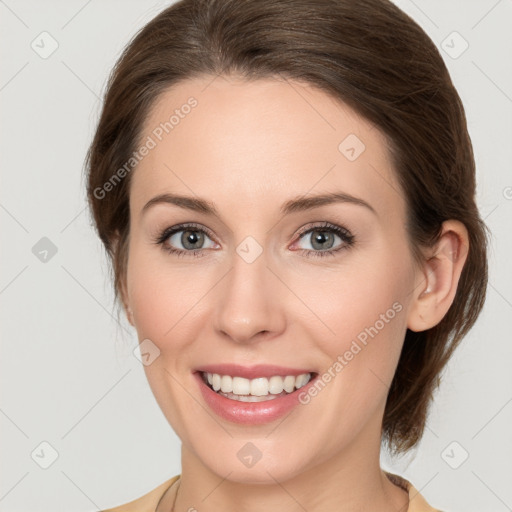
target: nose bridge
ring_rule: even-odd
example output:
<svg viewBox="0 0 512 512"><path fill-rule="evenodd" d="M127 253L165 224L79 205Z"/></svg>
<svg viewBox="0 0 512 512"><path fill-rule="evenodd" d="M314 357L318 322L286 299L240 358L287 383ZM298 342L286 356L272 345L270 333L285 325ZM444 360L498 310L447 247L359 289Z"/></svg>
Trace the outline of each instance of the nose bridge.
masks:
<svg viewBox="0 0 512 512"><path fill-rule="evenodd" d="M279 281L267 267L271 265L267 252L254 237L248 236L236 246L232 259L232 266L226 277L218 299L216 321L218 330L237 342L249 342L256 339L258 333L264 332L276 335L284 327L284 313L279 303L278 297L281 293L278 289Z"/></svg>

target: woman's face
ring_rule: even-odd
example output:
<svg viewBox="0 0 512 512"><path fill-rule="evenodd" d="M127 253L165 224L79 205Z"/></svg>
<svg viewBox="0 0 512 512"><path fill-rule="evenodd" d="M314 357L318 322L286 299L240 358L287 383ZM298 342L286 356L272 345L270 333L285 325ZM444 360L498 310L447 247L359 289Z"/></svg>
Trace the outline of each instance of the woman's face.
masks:
<svg viewBox="0 0 512 512"><path fill-rule="evenodd" d="M242 482L275 483L327 463L335 465L343 457L378 457L382 419L387 393L399 358L415 289L421 284L421 276L412 259L407 240L405 201L391 167L384 137L378 129L323 92L308 86L268 79L250 82L210 76L182 82L160 98L146 121L140 144L146 144L145 155L133 172L130 196L131 226L125 296L145 355L145 373L162 411L182 441L188 464ZM227 391L236 380L236 396L251 391L266 401L248 402L225 397L210 389L200 376L202 368L226 377L211 377ZM284 386L305 384L292 376L312 372L314 378L294 393L268 400L266 383L272 397ZM211 367L232 364L240 368Z"/></svg>

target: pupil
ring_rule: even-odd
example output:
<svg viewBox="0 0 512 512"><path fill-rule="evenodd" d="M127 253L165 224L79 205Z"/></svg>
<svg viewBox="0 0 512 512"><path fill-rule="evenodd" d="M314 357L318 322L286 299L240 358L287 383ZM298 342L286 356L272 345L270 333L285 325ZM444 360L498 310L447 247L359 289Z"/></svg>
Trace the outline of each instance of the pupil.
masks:
<svg viewBox="0 0 512 512"><path fill-rule="evenodd" d="M329 248L332 246L332 242L329 246L324 245L329 239L330 238L332 239L333 234L327 232L317 231L317 233L321 233L319 235L315 236L314 237L313 247L317 248L318 249L324 249Z"/></svg>
<svg viewBox="0 0 512 512"><path fill-rule="evenodd" d="M182 243L185 248L194 249L194 244L201 242L204 235L203 234L196 231L185 231L183 234L182 239Z"/></svg>

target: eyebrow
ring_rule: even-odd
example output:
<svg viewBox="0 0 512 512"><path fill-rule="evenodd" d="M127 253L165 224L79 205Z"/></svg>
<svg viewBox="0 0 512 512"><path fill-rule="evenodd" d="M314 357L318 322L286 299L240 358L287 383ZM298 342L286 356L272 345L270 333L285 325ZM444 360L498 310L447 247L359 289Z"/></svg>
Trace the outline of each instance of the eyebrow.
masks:
<svg viewBox="0 0 512 512"><path fill-rule="evenodd" d="M343 192L333 192L308 197L302 196L297 197L285 202L281 207L280 211L282 215L287 215L293 213L304 211L335 203L346 203L353 204L364 207L376 215L378 214L371 205L362 199ZM220 217L219 213L214 204L207 200L200 198L166 193L156 196L148 201L142 209L141 214L143 214L154 205L161 204L169 204L208 215Z"/></svg>

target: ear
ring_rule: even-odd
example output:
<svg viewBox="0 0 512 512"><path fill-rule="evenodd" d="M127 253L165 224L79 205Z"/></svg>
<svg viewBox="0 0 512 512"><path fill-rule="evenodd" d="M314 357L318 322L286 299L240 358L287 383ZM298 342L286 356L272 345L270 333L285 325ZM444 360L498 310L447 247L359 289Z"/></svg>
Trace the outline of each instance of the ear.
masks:
<svg viewBox="0 0 512 512"><path fill-rule="evenodd" d="M129 322L134 328L135 326L133 312L131 308L127 293L126 286L125 278L122 278L120 282L120 294L123 305L123 307Z"/></svg>
<svg viewBox="0 0 512 512"><path fill-rule="evenodd" d="M122 302L125 313L129 322L133 326L135 326L133 312L131 308L129 299L129 295L127 291L126 276L126 271L125 275L121 276L119 283L119 295ZM116 255L119 248L120 238L119 232L118 234L117 230L112 242L113 255Z"/></svg>
<svg viewBox="0 0 512 512"><path fill-rule="evenodd" d="M459 280L467 257L469 246L469 240L466 227L460 222L453 219L443 222L441 235L436 245L425 254L426 260L418 271L413 299L409 311L407 327L413 331L420 332L433 327L439 323L446 314L454 300Z"/></svg>

